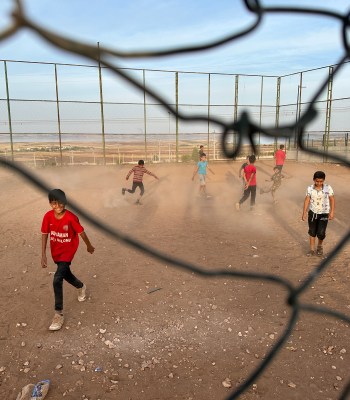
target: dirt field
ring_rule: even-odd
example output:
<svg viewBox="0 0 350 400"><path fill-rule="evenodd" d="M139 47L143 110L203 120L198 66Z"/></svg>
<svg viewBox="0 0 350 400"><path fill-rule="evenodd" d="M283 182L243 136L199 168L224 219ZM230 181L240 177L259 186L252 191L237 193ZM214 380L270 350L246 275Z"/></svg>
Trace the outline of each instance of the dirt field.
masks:
<svg viewBox="0 0 350 400"><path fill-rule="evenodd" d="M52 380L47 399L132 400L188 400L225 399L263 359L286 326L290 312L283 287L264 282L225 277L206 279L164 263L112 239L81 218L81 222L96 250L93 255L88 254L82 240L71 269L88 286L88 301L78 303L76 289L64 283L65 324L60 332L47 331L53 315L53 297L52 280L55 267L51 259L48 269L41 269L41 220L49 205L46 195L28 184L12 172L1 168L1 210L0 261L3 275L0 296L0 399L13 400L23 386L44 379ZM257 195L257 206L253 212L246 203L238 213L234 205L241 195L240 181L237 176L241 163L210 164L216 175L209 174L207 187L210 199L198 198L198 180L191 182L194 165L145 165L162 179L158 182L148 175L144 179L146 190L142 206L135 205L136 196L120 193L130 166L110 167L58 167L33 171L52 188L58 187L90 213L115 228L171 255L211 270L216 269L254 271L277 274L297 286L321 259L305 257L308 247L307 223L301 221L301 212L306 188L316 170L324 170L335 191L336 207L335 220L329 223L325 245L326 255L349 228L350 170L338 165L306 164L287 162L285 168L287 176L277 194L279 202L273 206L270 194ZM350 361L350 333L348 325L334 318L303 312L293 332L273 362L241 399L337 399L349 379ZM349 272L350 248L348 244L331 265L302 297L302 301L331 308L350 315ZM258 186L263 186L272 171L272 161L257 161Z"/></svg>

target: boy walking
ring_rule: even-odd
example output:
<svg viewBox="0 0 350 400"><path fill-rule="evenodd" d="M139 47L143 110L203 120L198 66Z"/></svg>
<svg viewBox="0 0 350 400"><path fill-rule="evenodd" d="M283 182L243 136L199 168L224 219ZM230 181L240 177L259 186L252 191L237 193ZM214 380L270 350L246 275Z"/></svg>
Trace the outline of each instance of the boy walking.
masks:
<svg viewBox="0 0 350 400"><path fill-rule="evenodd" d="M53 284L55 300L55 314L49 330L54 331L60 330L64 322L63 311L63 279L78 289L78 301L85 301L86 297L86 285L76 278L71 271L70 266L79 245L79 235L84 241L87 247L87 251L92 254L95 249L91 244L77 216L65 208L67 202L65 194L61 189L53 189L48 194L49 203L52 209L45 214L43 218L41 230L42 234L42 253L41 264L42 268L47 268L47 263L46 250L48 238L50 235L50 247L53 260L57 264L57 269L53 280Z"/></svg>
<svg viewBox="0 0 350 400"><path fill-rule="evenodd" d="M255 154L254 155L249 156L249 163L244 169L244 175L243 175L245 182L244 192L242 197L236 205L237 212L238 210L239 212L241 204L242 204L250 197L250 208L252 211L255 205L256 193L256 168L254 164L256 160Z"/></svg>
<svg viewBox="0 0 350 400"><path fill-rule="evenodd" d="M286 157L286 152L284 149L284 145L280 145L280 146L279 150L276 151L274 155L275 161L275 165L280 171L281 173Z"/></svg>
<svg viewBox="0 0 350 400"><path fill-rule="evenodd" d="M335 206L334 193L332 187L329 185L324 183L326 175L323 171L315 171L313 178L314 184L308 187L306 193L303 210L302 219L304 222L308 218L308 223L309 231L308 229L310 249L306 256L315 256L315 247L316 235L318 239L318 243L316 253L319 257L323 255L323 242L326 236L326 231L328 220L332 220L334 217L334 210Z"/></svg>
<svg viewBox="0 0 350 400"><path fill-rule="evenodd" d="M272 181L273 182L271 187L267 189L260 189L260 194L269 193L270 191L273 199L273 202L276 203L275 194L276 190L281 186L282 179L284 178L284 175L281 174L281 172L277 166L275 166L274 169L274 173L268 181Z"/></svg>
<svg viewBox="0 0 350 400"><path fill-rule="evenodd" d="M200 185L199 190L199 194L206 197L207 198L209 198L206 193L206 180L207 168L212 174L216 174L210 169L208 165L208 161L206 159L206 155L204 152L201 156L200 160L197 164L197 168L194 172L192 178L193 181L196 174L197 173L198 173Z"/></svg>
<svg viewBox="0 0 350 400"><path fill-rule="evenodd" d="M156 176L156 175L149 171L144 167L144 160L139 160L137 165L132 168L128 173L126 177L127 181L132 173L133 173L133 182L132 189L122 188L122 195L125 195L125 192L134 193L137 187L141 188L140 189L140 195L136 202L136 204L141 204L140 200L145 192L143 182L143 176L145 173L152 176L158 180L160 179Z"/></svg>

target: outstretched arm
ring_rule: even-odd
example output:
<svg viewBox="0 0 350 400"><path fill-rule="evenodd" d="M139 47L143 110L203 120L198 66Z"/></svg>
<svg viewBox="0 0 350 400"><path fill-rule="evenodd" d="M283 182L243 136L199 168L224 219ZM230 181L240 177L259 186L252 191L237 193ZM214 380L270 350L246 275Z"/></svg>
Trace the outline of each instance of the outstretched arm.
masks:
<svg viewBox="0 0 350 400"><path fill-rule="evenodd" d="M150 171L146 169L145 170L144 172L149 175L154 177L155 179L159 180L159 179L155 174Z"/></svg>
<svg viewBox="0 0 350 400"><path fill-rule="evenodd" d="M134 168L132 168L128 173L126 177L126 180L128 180L132 172L133 173L134 172Z"/></svg>
<svg viewBox="0 0 350 400"><path fill-rule="evenodd" d="M90 242L89 238L88 237L84 231L81 234L80 232L80 236L84 241L87 247L87 251L92 254L92 252L93 254L95 249Z"/></svg>
<svg viewBox="0 0 350 400"><path fill-rule="evenodd" d="M154 177L155 179L159 180L159 179L154 173L150 173L150 175Z"/></svg>

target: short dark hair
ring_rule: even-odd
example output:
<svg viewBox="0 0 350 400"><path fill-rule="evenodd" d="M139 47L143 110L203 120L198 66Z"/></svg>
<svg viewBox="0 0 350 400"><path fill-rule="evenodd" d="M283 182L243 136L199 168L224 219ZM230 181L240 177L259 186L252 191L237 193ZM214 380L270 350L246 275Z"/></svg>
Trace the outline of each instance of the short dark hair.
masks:
<svg viewBox="0 0 350 400"><path fill-rule="evenodd" d="M60 189L52 189L48 194L48 198L50 203L54 201L57 201L65 205L67 204L67 201L65 193Z"/></svg>
<svg viewBox="0 0 350 400"><path fill-rule="evenodd" d="M280 149L283 149L284 147L284 145L282 143L280 146Z"/></svg>
<svg viewBox="0 0 350 400"><path fill-rule="evenodd" d="M326 176L324 172L322 171L317 171L314 173L313 180L317 179L321 179L325 180Z"/></svg>
<svg viewBox="0 0 350 400"><path fill-rule="evenodd" d="M256 160L256 159L255 155L250 155L249 157L249 161L250 163L254 163Z"/></svg>
<svg viewBox="0 0 350 400"><path fill-rule="evenodd" d="M206 153L203 153L199 156L202 157L206 157Z"/></svg>
<svg viewBox="0 0 350 400"><path fill-rule="evenodd" d="M200 148L203 148L205 146L201 145L200 144Z"/></svg>
<svg viewBox="0 0 350 400"><path fill-rule="evenodd" d="M138 165L144 165L144 160L139 160L138 163Z"/></svg>

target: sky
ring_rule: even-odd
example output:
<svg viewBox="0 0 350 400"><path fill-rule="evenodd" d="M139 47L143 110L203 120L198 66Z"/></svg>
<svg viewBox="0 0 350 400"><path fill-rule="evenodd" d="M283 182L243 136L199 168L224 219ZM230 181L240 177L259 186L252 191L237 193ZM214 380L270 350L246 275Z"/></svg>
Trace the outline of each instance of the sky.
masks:
<svg viewBox="0 0 350 400"><path fill-rule="evenodd" d="M109 0L61 0L57 1L37 0L23 1L27 15L36 23L55 33L94 45L99 41L101 45L124 51L152 50L202 44L221 38L247 27L255 21L255 17L246 8L242 0L222 0L215 2L207 0L196 1L178 0L135 0L131 1ZM341 28L340 23L329 18L294 14L268 14L255 32L239 40L209 51L149 59L116 59L112 60L119 66L203 72L238 73L280 75L336 63L342 55L341 36ZM36 34L26 29L22 29L12 37L0 43L0 59L77 63L87 62L86 60L58 49L46 43ZM266 0L260 2L265 6L291 6L320 7L324 9L344 13L350 9L350 2L345 0L288 0L280 1ZM11 0L0 0L0 26L2 30L12 24L11 13L15 2Z"/></svg>
<svg viewBox="0 0 350 400"><path fill-rule="evenodd" d="M210 43L246 29L255 22L255 16L246 7L242 0L196 0L131 0L61 0L57 1L39 0L22 1L27 17L37 25L57 35L94 46L99 45L121 52L149 52ZM212 112L227 120L231 120L234 97L234 74L281 76L337 63L344 53L341 38L341 26L338 20L322 16L285 13L266 13L256 31L237 40L209 50L154 58L132 58L110 57L109 61L117 67L147 69L146 86L155 88L168 104L175 104L174 73L148 72L150 70L182 71L212 73L210 105L228 105L220 109L213 107ZM36 62L97 65L91 60L62 50L48 43L32 30L23 27L9 38L0 42L0 60L19 60ZM24 100L56 100L55 83L52 65L8 63L10 98ZM60 101L98 101L100 95L97 69L62 67L58 69ZM55 109L44 111L42 103L16 101L12 104L13 124L17 132L51 132L57 131ZM181 74L179 81L179 103L185 112L200 112L207 116L208 86L208 75ZM105 114L110 124L109 131L143 133L143 106L137 109L111 108L106 107ZM100 130L100 111L97 105L93 111L88 106L80 110L62 105L61 114L67 125L63 129L70 132L85 124L83 130L94 132ZM103 71L104 102L143 102L143 91L133 91L124 83ZM281 6L317 8L345 14L350 11L350 0L259 0L266 7ZM285 108L284 122L295 121L295 105L298 92L299 76L283 78L281 105L292 104ZM239 104L260 104L260 78L240 76L239 85ZM319 84L327 78L328 68L304 75L302 101L308 102L317 90ZM170 118L167 111L148 107L147 116L153 123L153 131L162 132L175 129L175 120ZM334 87L334 97L347 97L350 90L349 65L337 75ZM0 0L0 33L14 24L10 13L16 8L14 0ZM264 105L276 105L276 78L267 78L264 82ZM336 129L346 129L348 124L344 114L337 110ZM4 69L0 63L0 100L6 97ZM322 130L324 126L324 110L320 110L320 117L310 128ZM266 108L264 124L274 125L274 114ZM0 108L0 122L7 119L5 106ZM257 123L260 117L256 109L250 110ZM8 125L0 123L0 132L8 132ZM233 74L225 80L217 74ZM137 71L137 79L142 82L142 72ZM327 93L325 89L321 98L326 99ZM206 131L207 126L202 124L200 130ZM193 125L189 124L187 130L194 130ZM126 117L125 124L120 123Z"/></svg>

